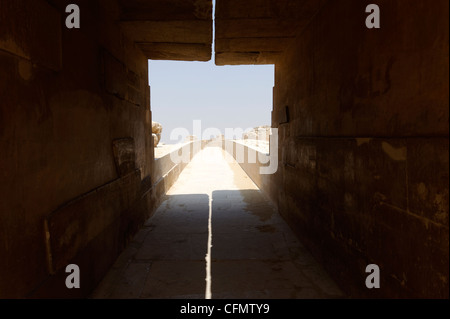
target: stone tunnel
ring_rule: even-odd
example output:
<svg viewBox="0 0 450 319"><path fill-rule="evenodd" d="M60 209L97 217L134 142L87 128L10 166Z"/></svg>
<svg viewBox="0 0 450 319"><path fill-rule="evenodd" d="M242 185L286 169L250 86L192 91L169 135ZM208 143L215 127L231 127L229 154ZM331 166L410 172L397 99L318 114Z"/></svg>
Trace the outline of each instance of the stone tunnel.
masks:
<svg viewBox="0 0 450 319"><path fill-rule="evenodd" d="M155 159L153 143L148 60L208 61L214 59L216 65L275 64L275 85L273 89L272 128L278 129L277 146L269 151L278 157L278 170L272 175L259 175L258 170L247 162L240 165L288 227L279 232L291 232L339 288L343 296L353 298L449 298L449 35L448 0L375 0L216 0L214 6L212 0L0 0L0 298L89 298L118 259L152 218L173 186L190 164L173 164L165 157ZM81 272L81 288L69 290L66 285L66 265L77 264ZM379 265L380 289L368 289L365 284L367 265ZM366 6L375 2L380 10L380 28L368 28ZM75 2L79 9L80 27L67 28L67 6ZM186 144L194 150L207 151L207 144ZM271 246L269 240L258 243L258 247Z"/></svg>

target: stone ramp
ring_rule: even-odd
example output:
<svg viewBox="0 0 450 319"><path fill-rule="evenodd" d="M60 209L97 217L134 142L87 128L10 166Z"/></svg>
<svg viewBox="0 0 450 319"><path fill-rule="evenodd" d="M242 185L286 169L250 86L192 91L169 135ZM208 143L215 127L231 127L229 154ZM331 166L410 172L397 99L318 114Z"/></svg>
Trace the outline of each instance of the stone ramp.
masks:
<svg viewBox="0 0 450 319"><path fill-rule="evenodd" d="M194 158L181 174L178 180L165 196L165 200L121 255L91 297L103 299L111 298L122 299L135 298L168 299L202 299L209 295L214 299L284 299L341 298L345 296L305 249L272 205L235 161L219 147L207 147ZM208 252L208 242L213 243Z"/></svg>

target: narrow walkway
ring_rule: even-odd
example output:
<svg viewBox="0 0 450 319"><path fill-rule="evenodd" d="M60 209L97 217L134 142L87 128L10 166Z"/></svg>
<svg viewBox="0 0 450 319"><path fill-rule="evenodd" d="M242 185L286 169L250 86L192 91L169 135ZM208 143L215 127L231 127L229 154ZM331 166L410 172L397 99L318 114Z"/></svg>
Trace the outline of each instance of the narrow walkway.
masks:
<svg viewBox="0 0 450 319"><path fill-rule="evenodd" d="M343 296L340 290L304 248L270 203L235 161L219 147L207 147L195 157L182 173L175 185L171 188L162 204L122 254L93 294L91 298L148 298L163 299L174 298L185 299L211 297L215 299L261 299L322 298L338 298ZM208 256L208 241L212 245Z"/></svg>

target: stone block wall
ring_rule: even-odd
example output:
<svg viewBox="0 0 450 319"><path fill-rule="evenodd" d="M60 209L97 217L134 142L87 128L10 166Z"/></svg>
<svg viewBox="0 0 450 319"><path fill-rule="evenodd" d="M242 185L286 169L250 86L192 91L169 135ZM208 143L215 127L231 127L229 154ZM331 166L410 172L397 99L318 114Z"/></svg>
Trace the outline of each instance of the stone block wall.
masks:
<svg viewBox="0 0 450 319"><path fill-rule="evenodd" d="M261 174L261 168L270 166L270 155L266 153L263 153L258 149L237 141L229 140L224 140L222 143L222 148L230 154L238 163L245 172L252 180L259 189L272 201L274 201L272 186L272 174Z"/></svg>
<svg viewBox="0 0 450 319"><path fill-rule="evenodd" d="M63 0L16 1L0 0L0 168L1 172L0 195L0 298L47 297L57 298L85 296L95 286L134 232L146 218L149 212L153 152L151 132L147 59L122 32L117 24L119 9L116 1L96 0L81 0L76 2L81 9L81 29L67 29L65 8L71 2ZM81 289L66 289L64 267L70 263L79 264L81 272Z"/></svg>
<svg viewBox="0 0 450 319"><path fill-rule="evenodd" d="M276 68L276 85L274 93L273 127L279 129L279 147L280 169L274 177L273 194L281 212L301 238L350 296L383 297L448 298L449 262L448 210L449 186L449 126L448 81L449 75L448 0L377 1L381 11L381 29L368 29L365 25L367 1L328 1L308 26L301 30ZM381 289L368 290L365 285L365 266L373 263L379 265L381 272Z"/></svg>

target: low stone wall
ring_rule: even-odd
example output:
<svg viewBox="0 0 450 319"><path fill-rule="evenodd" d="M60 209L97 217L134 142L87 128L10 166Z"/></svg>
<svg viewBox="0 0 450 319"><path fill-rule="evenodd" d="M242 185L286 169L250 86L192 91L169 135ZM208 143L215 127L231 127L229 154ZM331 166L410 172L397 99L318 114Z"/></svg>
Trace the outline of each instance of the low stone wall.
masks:
<svg viewBox="0 0 450 319"><path fill-rule="evenodd" d="M182 144L178 147L174 147L172 151L159 158L155 158L153 167L152 178L152 190L151 199L152 211L154 211L160 204L163 200L166 193L174 184L183 170L197 153L205 147L207 141L195 141ZM174 163L173 158L181 158L182 154L188 154L188 157L184 158L180 163Z"/></svg>
<svg viewBox="0 0 450 319"><path fill-rule="evenodd" d="M270 157L269 153L264 153L259 149L238 141L230 140L224 140L222 144L223 148L238 162L241 167L252 180L271 201L275 203L275 198L272 194L272 180L271 182L272 175L261 174L261 168L268 165Z"/></svg>

